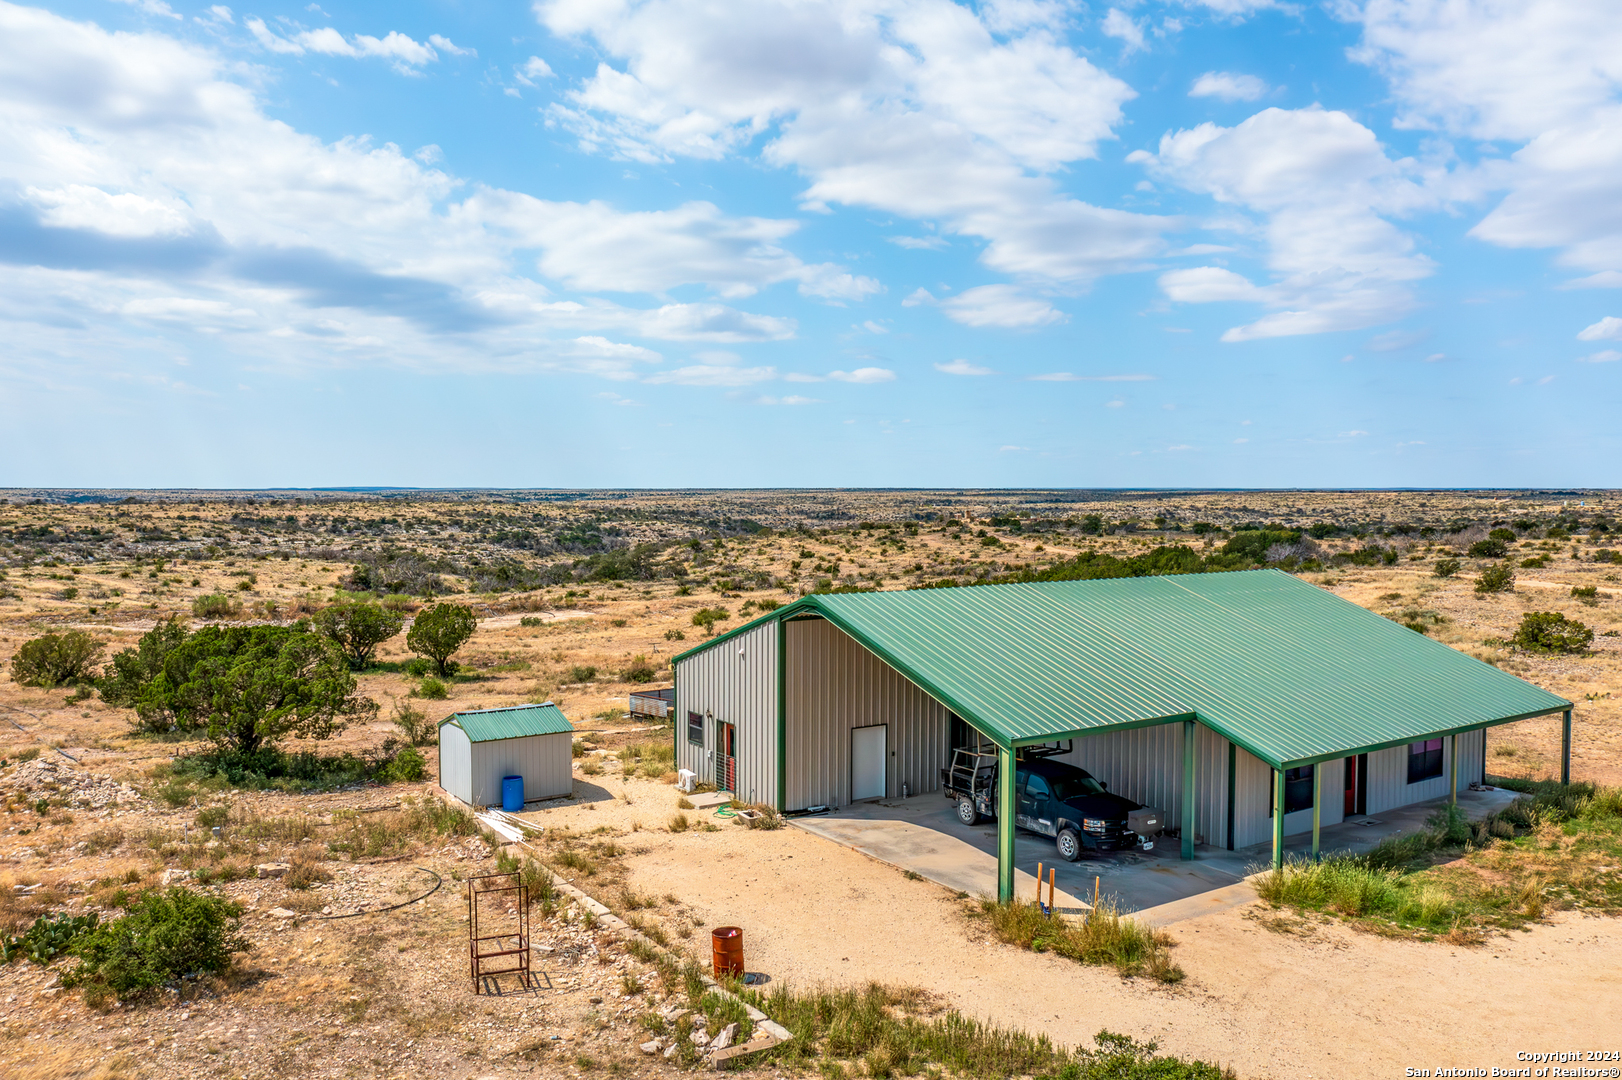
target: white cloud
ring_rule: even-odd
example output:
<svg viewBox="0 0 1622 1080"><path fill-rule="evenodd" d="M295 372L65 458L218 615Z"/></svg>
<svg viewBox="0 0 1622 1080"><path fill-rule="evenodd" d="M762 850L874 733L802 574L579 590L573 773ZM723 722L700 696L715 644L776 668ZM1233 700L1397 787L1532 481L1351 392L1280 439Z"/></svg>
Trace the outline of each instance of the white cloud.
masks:
<svg viewBox="0 0 1622 1080"><path fill-rule="evenodd" d="M892 370L875 367L861 367L848 372L837 371L830 372L828 378L840 381L859 384L874 384L893 381L898 377Z"/></svg>
<svg viewBox="0 0 1622 1080"><path fill-rule="evenodd" d="M1615 350L1604 350L1579 358L1577 362L1592 363L1607 363L1622 360L1622 353Z"/></svg>
<svg viewBox="0 0 1622 1080"><path fill-rule="evenodd" d="M1026 3L994 5L977 12L949 0L852 0L836 7L783 0L677 0L635 5L540 0L537 15L557 35L589 38L610 60L548 111L549 121L574 133L585 149L643 162L757 153L762 161L808 177L803 203L811 211L837 204L875 209L938 225L943 232L981 239L984 265L1017 277L1084 285L1102 274L1139 268L1159 251L1169 219L1100 208L1064 195L1053 176L1068 163L1097 156L1135 92L1073 50L1051 31L1058 6Z"/></svg>
<svg viewBox="0 0 1622 1080"><path fill-rule="evenodd" d="M1090 375L1079 375L1068 372L1055 372L1044 374L1029 376L1028 381L1067 382L1130 382L1153 381L1158 377L1146 374Z"/></svg>
<svg viewBox="0 0 1622 1080"><path fill-rule="evenodd" d="M534 80L554 78L556 74L547 62L538 56L530 56L523 66L515 68L515 77L521 84L534 88L539 84Z"/></svg>
<svg viewBox="0 0 1622 1080"><path fill-rule="evenodd" d="M434 48L455 56L477 56L476 49L469 47L457 47L450 39L438 34L430 34L428 41Z"/></svg>
<svg viewBox="0 0 1622 1080"><path fill-rule="evenodd" d="M1363 41L1352 55L1380 71L1390 82L1402 126L1435 130L1454 136L1522 144L1508 160L1490 160L1467 176L1470 183L1508 193L1471 231L1473 237L1506 247L1557 248L1559 263L1591 274L1582 284L1608 284L1611 275L1622 275L1622 99L1622 22L1614 5L1583 0L1540 0L1536 3L1471 2L1437 3L1432 0L1370 0L1360 5L1345 4L1345 16L1363 24Z"/></svg>
<svg viewBox="0 0 1622 1080"><path fill-rule="evenodd" d="M637 218L598 204L553 203L473 185L434 167L439 155L351 137L327 143L268 116L237 65L217 53L153 31L116 33L40 10L0 2L0 40L7 41L0 99L0 204L11 232L34 250L36 266L0 260L0 315L12 357L75 357L117 371L138 339L140 354L168 351L170 332L230 333L230 357L266 367L363 362L427 369L581 372L626 381L660 358L648 341L724 344L784 340L797 333L794 319L717 302L671 300L667 290L695 283L734 298L779 281L833 298L869 295L876 284L828 264L805 264L782 246L795 224L730 218L702 205ZM274 47L347 49L402 60L424 57L406 38L281 37L263 30ZM577 235L597 227L635 252L631 257ZM552 280L538 280L542 261Z"/></svg>
<svg viewBox="0 0 1622 1080"><path fill-rule="evenodd" d="M778 405L783 406L796 406L823 403L818 399L795 395L790 395L779 397L762 395L752 399L753 404L768 406Z"/></svg>
<svg viewBox="0 0 1622 1080"><path fill-rule="evenodd" d="M1340 432L1338 437L1345 438L1360 437L1369 435L1369 432L1362 430L1349 430L1351 431Z"/></svg>
<svg viewBox="0 0 1622 1080"><path fill-rule="evenodd" d="M174 12L169 5L161 0L118 0L116 1L135 7L148 14L175 19L182 19L180 15Z"/></svg>
<svg viewBox="0 0 1622 1080"><path fill-rule="evenodd" d="M916 250L941 250L949 246L949 242L944 238L936 236L925 237L903 236L893 236L885 238L890 242L905 249Z"/></svg>
<svg viewBox="0 0 1622 1080"><path fill-rule="evenodd" d="M964 359L955 359L945 363L936 362L933 366L938 371L948 374L962 376L982 376L996 374L992 369L974 364Z"/></svg>
<svg viewBox="0 0 1622 1080"><path fill-rule="evenodd" d="M1012 444L1008 444L999 447L998 453L1023 452L1029 452L1031 448Z"/></svg>
<svg viewBox="0 0 1622 1080"><path fill-rule="evenodd" d="M682 367L666 372L661 372L645 376L642 381L651 384L670 384L712 387L738 387L751 385L775 379L777 375L775 368L768 366L743 368L726 365L701 364Z"/></svg>
<svg viewBox="0 0 1622 1080"><path fill-rule="evenodd" d="M301 31L283 38L270 30L262 19L251 17L244 22L260 45L275 53L301 55L306 52L351 58L380 57L394 60L400 69L413 69L437 60L438 56L432 45L417 41L397 31L391 31L381 38L360 34L348 39L332 27ZM431 41L455 55L471 55L474 51L461 49L439 35L432 35Z"/></svg>
<svg viewBox="0 0 1622 1080"><path fill-rule="evenodd" d="M1226 102L1256 101L1268 92L1268 85L1258 77L1248 74L1212 71L1204 73L1195 80L1189 92L1189 97L1213 97Z"/></svg>
<svg viewBox="0 0 1622 1080"><path fill-rule="evenodd" d="M1160 280L1169 298L1182 302L1245 301L1276 309L1254 323L1226 331L1224 342L1367 327L1398 318L1416 306L1408 284L1431 274L1433 262L1415 250L1414 240L1385 219L1438 205L1438 197L1413 178L1414 162L1389 160L1371 131L1344 113L1314 107L1298 110L1266 109L1231 129L1208 123L1164 136L1155 155L1140 151L1128 156L1167 180L1262 216L1273 282L1261 286L1224 267L1204 267L1168 272Z"/></svg>
<svg viewBox="0 0 1622 1080"><path fill-rule="evenodd" d="M93 186L72 184L56 189L27 188L25 197L42 210L40 221L47 226L71 229L89 229L111 236L130 238L183 235L191 230L185 204L128 193L111 194Z"/></svg>
<svg viewBox="0 0 1622 1080"><path fill-rule="evenodd" d="M1106 407L1113 408L1120 408L1124 407L1126 403L1120 399L1114 399L1106 403Z"/></svg>
<svg viewBox="0 0 1622 1080"><path fill-rule="evenodd" d="M937 303L936 299L927 289L920 287L906 297L902 302L902 307L911 307L921 305L932 305Z"/></svg>
<svg viewBox="0 0 1622 1080"><path fill-rule="evenodd" d="M964 325L975 327L1031 328L1063 321L1065 316L1045 301L1025 295L1019 287L1010 285L987 285L973 288L939 304L950 318Z"/></svg>
<svg viewBox="0 0 1622 1080"><path fill-rule="evenodd" d="M1608 340L1622 340L1622 318L1607 316L1585 328L1577 334L1577 340L1585 341Z"/></svg>
<svg viewBox="0 0 1622 1080"><path fill-rule="evenodd" d="M1236 445L1248 443L1250 440L1244 437L1239 437L1231 441Z"/></svg>
<svg viewBox="0 0 1622 1080"><path fill-rule="evenodd" d="M1127 54L1144 48L1145 42L1143 27L1119 9L1110 8L1101 24L1101 31L1107 36L1121 40L1125 46L1123 53Z"/></svg>
<svg viewBox="0 0 1622 1080"><path fill-rule="evenodd" d="M505 232L519 244L543 249L537 265L544 275L580 289L661 293L684 284L705 284L725 298L744 298L773 283L795 281L800 294L839 300L860 300L883 289L875 280L850 274L834 264L805 264L779 244L799 227L793 220L729 217L711 202L690 202L670 210L621 212L603 202L579 203L546 202L527 195L485 189L474 194L460 209L465 218Z"/></svg>

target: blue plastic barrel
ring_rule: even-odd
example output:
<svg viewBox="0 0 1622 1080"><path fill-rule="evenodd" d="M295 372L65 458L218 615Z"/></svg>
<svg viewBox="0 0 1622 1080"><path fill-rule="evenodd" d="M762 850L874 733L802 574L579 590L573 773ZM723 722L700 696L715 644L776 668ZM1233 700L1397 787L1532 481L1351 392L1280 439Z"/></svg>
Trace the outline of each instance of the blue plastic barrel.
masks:
<svg viewBox="0 0 1622 1080"><path fill-rule="evenodd" d="M522 812L524 808L524 782L522 776L505 776L502 782L502 809L506 812Z"/></svg>

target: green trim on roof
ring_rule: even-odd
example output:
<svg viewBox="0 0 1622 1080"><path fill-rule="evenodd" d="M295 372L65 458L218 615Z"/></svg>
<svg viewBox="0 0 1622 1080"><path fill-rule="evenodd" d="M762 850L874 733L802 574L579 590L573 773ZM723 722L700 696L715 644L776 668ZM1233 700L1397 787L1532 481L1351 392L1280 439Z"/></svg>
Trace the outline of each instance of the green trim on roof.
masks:
<svg viewBox="0 0 1622 1080"><path fill-rule="evenodd" d="M812 614L826 618L1003 748L1194 718L1277 769L1565 710L1571 703L1279 570L808 596L679 655L673 665L765 622Z"/></svg>
<svg viewBox="0 0 1622 1080"><path fill-rule="evenodd" d="M541 735L572 733L575 729L560 708L551 702L502 708L464 711L452 714L440 721L439 726L453 724L465 732L472 743L479 743Z"/></svg>

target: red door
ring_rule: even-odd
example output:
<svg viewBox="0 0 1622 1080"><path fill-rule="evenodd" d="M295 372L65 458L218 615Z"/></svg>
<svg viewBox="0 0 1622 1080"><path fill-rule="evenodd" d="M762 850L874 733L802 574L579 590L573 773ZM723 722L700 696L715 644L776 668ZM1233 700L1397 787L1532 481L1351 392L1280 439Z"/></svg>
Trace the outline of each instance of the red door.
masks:
<svg viewBox="0 0 1622 1080"><path fill-rule="evenodd" d="M1355 756L1345 759L1344 780L1344 816L1349 818L1356 813L1357 760Z"/></svg>
<svg viewBox="0 0 1622 1080"><path fill-rule="evenodd" d="M719 725L718 754L718 787L727 792L736 793L736 730L733 724L725 723Z"/></svg>

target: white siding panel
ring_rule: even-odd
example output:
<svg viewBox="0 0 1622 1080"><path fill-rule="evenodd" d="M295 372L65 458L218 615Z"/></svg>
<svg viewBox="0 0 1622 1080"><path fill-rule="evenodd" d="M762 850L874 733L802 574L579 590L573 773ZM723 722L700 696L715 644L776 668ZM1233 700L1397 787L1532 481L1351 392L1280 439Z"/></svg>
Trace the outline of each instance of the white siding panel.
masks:
<svg viewBox="0 0 1622 1080"><path fill-rule="evenodd" d="M571 733L558 733L478 743L472 747L472 806L500 805L502 800L502 779L509 775L523 776L526 801L572 794Z"/></svg>
<svg viewBox="0 0 1622 1080"><path fill-rule="evenodd" d="M888 726L887 796L920 795L939 790L939 770L947 764L948 710L834 625L818 618L787 623L786 712L788 736L785 809L796 810L819 804L841 806L850 802L850 730L883 723Z"/></svg>
<svg viewBox="0 0 1622 1080"><path fill-rule="evenodd" d="M465 732L454 724L449 723L439 726L439 786L450 794L465 803L471 804L471 745Z"/></svg>
<svg viewBox="0 0 1622 1080"><path fill-rule="evenodd" d="M1054 759L1079 766L1107 784L1110 791L1161 811L1166 829L1180 829L1183 770L1183 724L1178 722L1076 739L1071 753ZM1227 741L1203 725L1196 725L1195 770L1195 842L1223 846L1226 839Z"/></svg>
<svg viewBox="0 0 1622 1080"><path fill-rule="evenodd" d="M677 767L694 770L701 782L714 782L717 773L714 759L716 722L736 725L738 763L735 794L743 802L777 804L777 622L770 621L681 661L675 670ZM688 712L708 715L703 727L703 743L696 745L688 741Z"/></svg>

